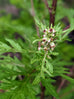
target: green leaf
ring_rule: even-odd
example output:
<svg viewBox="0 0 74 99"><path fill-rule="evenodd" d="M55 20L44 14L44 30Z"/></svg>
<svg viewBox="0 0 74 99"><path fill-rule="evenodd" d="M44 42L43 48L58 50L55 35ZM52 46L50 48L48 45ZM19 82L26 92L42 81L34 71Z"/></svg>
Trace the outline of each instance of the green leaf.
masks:
<svg viewBox="0 0 74 99"><path fill-rule="evenodd" d="M39 41L42 41L42 39L37 39L33 41L33 44Z"/></svg>
<svg viewBox="0 0 74 99"><path fill-rule="evenodd" d="M39 59L32 59L31 61L31 65L32 64L39 61Z"/></svg>
<svg viewBox="0 0 74 99"><path fill-rule="evenodd" d="M48 74L48 75L52 77L53 75L45 68L42 70Z"/></svg>
<svg viewBox="0 0 74 99"><path fill-rule="evenodd" d="M40 21L36 18L34 18L37 25L41 30L42 31L47 27Z"/></svg>
<svg viewBox="0 0 74 99"><path fill-rule="evenodd" d="M18 52L22 52L22 50L21 46L17 43L10 39L6 39L6 41L8 41L14 49Z"/></svg>
<svg viewBox="0 0 74 99"><path fill-rule="evenodd" d="M10 50L12 48L6 44L2 42L0 42L0 53L2 53Z"/></svg>
<svg viewBox="0 0 74 99"><path fill-rule="evenodd" d="M62 38L63 39L68 36L68 35L73 29L74 28L70 28L68 29L64 31L63 30L64 34Z"/></svg>
<svg viewBox="0 0 74 99"><path fill-rule="evenodd" d="M39 83L40 81L40 76L41 78L40 72L35 78L33 82L33 85L35 85Z"/></svg>
<svg viewBox="0 0 74 99"><path fill-rule="evenodd" d="M69 81L74 84L74 79L73 79L70 77L62 74L61 76L65 79Z"/></svg>
<svg viewBox="0 0 74 99"><path fill-rule="evenodd" d="M60 54L57 52L51 52L50 54L56 56Z"/></svg>
<svg viewBox="0 0 74 99"><path fill-rule="evenodd" d="M43 87L44 85L46 89L50 94L58 99L59 96L58 95L53 85L51 83L49 78L49 80L47 79L43 79L42 81Z"/></svg>
<svg viewBox="0 0 74 99"><path fill-rule="evenodd" d="M51 95L57 98L58 98L58 95L54 88L51 84L46 84L46 88Z"/></svg>
<svg viewBox="0 0 74 99"><path fill-rule="evenodd" d="M49 63L47 59L46 62L46 68L50 71L48 72L53 73L53 66L50 62Z"/></svg>

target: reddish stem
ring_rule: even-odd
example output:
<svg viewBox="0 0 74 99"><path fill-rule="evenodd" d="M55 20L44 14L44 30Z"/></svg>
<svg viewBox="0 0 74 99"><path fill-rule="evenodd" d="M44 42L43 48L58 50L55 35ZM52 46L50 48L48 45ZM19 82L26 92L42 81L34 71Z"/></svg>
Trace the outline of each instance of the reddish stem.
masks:
<svg viewBox="0 0 74 99"><path fill-rule="evenodd" d="M69 25L62 30L66 30L70 28L70 25Z"/></svg>
<svg viewBox="0 0 74 99"><path fill-rule="evenodd" d="M41 89L41 94L40 99L44 99L44 97L45 87L43 87L42 83L40 83Z"/></svg>
<svg viewBox="0 0 74 99"><path fill-rule="evenodd" d="M50 13L49 9L51 9L48 4L47 0L44 1L47 8Z"/></svg>
<svg viewBox="0 0 74 99"><path fill-rule="evenodd" d="M55 16L57 3L57 0L53 0L52 7L52 11L50 11L50 27L52 23L52 26L54 26L55 20Z"/></svg>
<svg viewBox="0 0 74 99"><path fill-rule="evenodd" d="M50 20L49 21L51 27L51 23L53 27L54 26L55 20L55 16L57 3L57 0L53 0L52 3L52 8L49 7L48 4L47 0L45 0L45 4L49 12L50 16Z"/></svg>

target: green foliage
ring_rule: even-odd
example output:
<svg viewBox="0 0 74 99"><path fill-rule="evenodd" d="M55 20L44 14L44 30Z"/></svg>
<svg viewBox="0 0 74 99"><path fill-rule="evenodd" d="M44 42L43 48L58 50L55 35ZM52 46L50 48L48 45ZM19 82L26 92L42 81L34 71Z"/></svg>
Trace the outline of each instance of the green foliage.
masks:
<svg viewBox="0 0 74 99"><path fill-rule="evenodd" d="M52 86L50 78L48 81L47 79L43 79L42 82L42 83L50 94L55 97L58 98L59 97L56 91L55 90L54 86ZM49 89L50 89L50 90L49 91Z"/></svg>
<svg viewBox="0 0 74 99"><path fill-rule="evenodd" d="M65 7L63 2L62 0L58 0L56 15L55 20L55 26L53 27L51 26L52 29L56 31L54 39L56 41L54 42L56 46L55 47L53 51L38 50L38 44L39 40L41 43L43 39L43 32L46 28L48 30L50 29L48 25L49 23L48 14L49 16L47 9L42 1L37 0L33 0L34 2L35 12L36 16L34 18L32 15L32 11L31 2L27 0L10 0L10 3L16 6L20 11L19 17L16 19L12 18L12 15L7 15L0 17L0 83L0 89L4 90L4 93L0 93L0 98L3 99L37 99L41 98L37 95L40 95L41 92L40 87L40 83L42 83L42 84L45 88L46 95L55 97L57 99L71 99L72 95L66 96L63 97L63 94L70 90L74 90L73 89L72 87L74 83L74 79L66 75L69 74L69 69L65 66L70 66L74 64L71 62L70 61L72 57L73 59L73 46L71 45L66 44L64 41L68 39L68 35L74 28L74 20L73 18L74 14L74 10ZM56 77L59 76L69 81L70 83L71 84L64 89L58 94L57 91L57 86L54 86L56 80L53 79ZM61 22L61 19L65 17L66 16L67 16L69 20L70 26L71 24L70 28L64 31L63 30L65 24ZM40 35L40 37L37 36L37 32L35 26L38 26ZM20 36L19 35L17 39L15 36L16 36L16 31ZM51 7L51 4L52 0L51 0L48 2ZM48 35L50 36L51 35L47 34ZM34 22L35 19L35 24Z"/></svg>

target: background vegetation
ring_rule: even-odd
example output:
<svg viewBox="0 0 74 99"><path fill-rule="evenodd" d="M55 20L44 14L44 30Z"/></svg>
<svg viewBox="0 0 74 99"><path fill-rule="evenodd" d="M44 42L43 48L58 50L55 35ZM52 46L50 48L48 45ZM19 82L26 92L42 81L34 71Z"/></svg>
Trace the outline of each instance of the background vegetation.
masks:
<svg viewBox="0 0 74 99"><path fill-rule="evenodd" d="M48 61L53 64L53 77L49 74L52 70L48 73L44 73L45 79L40 77L41 66L43 58L43 51L42 53L37 51L38 47L38 43L33 44L33 41L40 38L37 35L38 30L40 34L41 37L43 32L39 31L41 26L43 29L45 25L47 28L49 25L49 21L50 19L48 10L45 4L44 0L33 0L33 5L31 1L32 0L0 0L0 98L3 99L51 99L73 99L74 97L74 69L73 65L74 59L74 44L73 46L74 37L73 32L74 34L74 13L73 4L74 0L57 0L57 5L55 17L55 27L57 26L57 30L61 32L62 32L62 30L70 28L70 30L68 30L68 36L64 42L59 44L55 50L55 51L59 53L59 56L57 53L53 53L51 56L53 60ZM47 0L50 7L52 6L52 0ZM34 17L38 18L36 23L35 23ZM39 29L36 27L38 25ZM57 25L59 24L61 24L62 25ZM60 29L58 28L61 27Z"/></svg>

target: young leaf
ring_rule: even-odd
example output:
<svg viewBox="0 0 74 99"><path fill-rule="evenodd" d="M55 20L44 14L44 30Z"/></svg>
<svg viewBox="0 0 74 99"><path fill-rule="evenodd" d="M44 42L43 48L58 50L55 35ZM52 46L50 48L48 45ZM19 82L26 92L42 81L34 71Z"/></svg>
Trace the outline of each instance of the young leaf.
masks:
<svg viewBox="0 0 74 99"><path fill-rule="evenodd" d="M17 52L22 52L22 50L21 46L17 43L10 39L6 39L6 41L8 41L13 48L16 49Z"/></svg>
<svg viewBox="0 0 74 99"><path fill-rule="evenodd" d="M47 59L46 62L46 68L50 71L48 72L53 73L53 66L50 62L49 63Z"/></svg>
<svg viewBox="0 0 74 99"><path fill-rule="evenodd" d="M6 44L2 42L0 42L0 53L2 53L10 50L12 48Z"/></svg>
<svg viewBox="0 0 74 99"><path fill-rule="evenodd" d="M37 39L33 41L33 44L37 42L43 40L41 39Z"/></svg>
<svg viewBox="0 0 74 99"><path fill-rule="evenodd" d="M50 82L50 78L49 80L45 79L43 79L42 82L43 86L45 86L45 87L50 94L58 99L59 96L58 95L54 87Z"/></svg>
<svg viewBox="0 0 74 99"><path fill-rule="evenodd" d="M60 54L57 52L51 52L51 56L52 55L56 56Z"/></svg>
<svg viewBox="0 0 74 99"><path fill-rule="evenodd" d="M53 75L45 68L42 70L48 74L48 75L52 77Z"/></svg>
<svg viewBox="0 0 74 99"><path fill-rule="evenodd" d="M40 76L41 78L40 74L40 72L35 78L33 82L33 85L35 85L39 83L40 81Z"/></svg>

